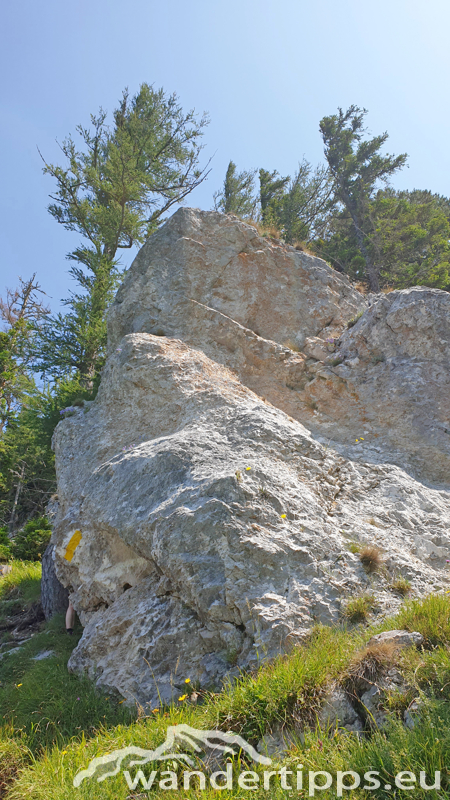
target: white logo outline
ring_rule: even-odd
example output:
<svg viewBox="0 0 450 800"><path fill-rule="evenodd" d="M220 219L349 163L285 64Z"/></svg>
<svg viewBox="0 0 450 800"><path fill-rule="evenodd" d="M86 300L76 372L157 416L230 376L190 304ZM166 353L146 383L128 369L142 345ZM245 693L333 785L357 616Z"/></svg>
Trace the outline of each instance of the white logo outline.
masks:
<svg viewBox="0 0 450 800"><path fill-rule="evenodd" d="M77 788L87 778L94 776L98 768L107 764L115 764L114 768L97 776L97 782L101 782L107 778L118 774L123 760L129 755L136 756L140 759L129 762L128 767L141 766L151 761L184 760L191 766L196 762L186 753L166 752L173 748L176 738L186 742L196 751L200 753L203 748L198 745L197 740L201 741L203 745L215 750L235 755L236 751L230 745L236 745L247 753L255 762L266 765L272 765L272 759L259 753L244 739L237 734L215 730L201 730L193 728L185 723L167 727L165 741L154 750L148 750L134 746L130 746L114 751L108 755L97 757L91 760L87 768L78 772L74 777L73 786ZM209 741L211 739L220 740L225 743L221 745Z"/></svg>

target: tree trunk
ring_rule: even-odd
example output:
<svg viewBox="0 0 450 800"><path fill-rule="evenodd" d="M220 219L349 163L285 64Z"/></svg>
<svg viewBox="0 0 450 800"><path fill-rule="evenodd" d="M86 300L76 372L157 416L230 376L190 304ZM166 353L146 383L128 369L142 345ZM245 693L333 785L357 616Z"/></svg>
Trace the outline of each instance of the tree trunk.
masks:
<svg viewBox="0 0 450 800"><path fill-rule="evenodd" d="M369 282L370 288L372 292L379 293L379 285L378 274L375 265L374 265L366 247L364 240L364 235L357 223L358 222L351 211L351 215L359 247L364 258L366 266L366 271Z"/></svg>
<svg viewBox="0 0 450 800"><path fill-rule="evenodd" d="M11 533L14 529L16 514L16 510L21 491L23 485L23 481L25 470L25 462L23 462L20 473L18 476L19 480L17 486L12 510L11 515L8 526Z"/></svg>
<svg viewBox="0 0 450 800"><path fill-rule="evenodd" d="M54 545L50 542L43 554L42 563L41 596L41 602L46 620L58 613L66 613L68 606L68 589L62 586L56 575L55 567L53 557Z"/></svg>

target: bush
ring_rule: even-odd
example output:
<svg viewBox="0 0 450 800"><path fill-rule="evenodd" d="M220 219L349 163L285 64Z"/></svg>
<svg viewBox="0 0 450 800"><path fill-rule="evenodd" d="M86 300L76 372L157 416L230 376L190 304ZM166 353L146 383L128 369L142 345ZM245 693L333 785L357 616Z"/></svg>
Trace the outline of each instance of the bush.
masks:
<svg viewBox="0 0 450 800"><path fill-rule="evenodd" d="M11 542L11 552L14 558L25 561L41 561L45 549L49 542L51 534L51 527L49 522L45 516L41 517L37 517L27 522L23 529L19 531Z"/></svg>
<svg viewBox="0 0 450 800"><path fill-rule="evenodd" d="M361 596L350 599L342 608L342 615L352 623L364 622L366 621L370 611L375 607L375 596L372 594L366 594Z"/></svg>

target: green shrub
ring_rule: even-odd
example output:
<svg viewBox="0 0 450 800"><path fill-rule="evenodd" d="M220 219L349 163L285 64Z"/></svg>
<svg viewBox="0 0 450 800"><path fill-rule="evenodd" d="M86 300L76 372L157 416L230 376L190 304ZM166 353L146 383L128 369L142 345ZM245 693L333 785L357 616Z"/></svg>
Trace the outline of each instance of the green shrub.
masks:
<svg viewBox="0 0 450 800"><path fill-rule="evenodd" d="M19 531L11 542L11 552L14 558L25 561L40 561L51 536L51 527L49 522L45 516L43 517L37 517L27 522L23 529Z"/></svg>
<svg viewBox="0 0 450 800"><path fill-rule="evenodd" d="M373 594L366 594L349 600L342 608L342 613L345 618L354 623L366 621L369 613L374 607L375 603L375 598Z"/></svg>
<svg viewBox="0 0 450 800"><path fill-rule="evenodd" d="M0 562L4 562L9 560L12 556L11 551L11 540L9 539L7 526L0 528Z"/></svg>

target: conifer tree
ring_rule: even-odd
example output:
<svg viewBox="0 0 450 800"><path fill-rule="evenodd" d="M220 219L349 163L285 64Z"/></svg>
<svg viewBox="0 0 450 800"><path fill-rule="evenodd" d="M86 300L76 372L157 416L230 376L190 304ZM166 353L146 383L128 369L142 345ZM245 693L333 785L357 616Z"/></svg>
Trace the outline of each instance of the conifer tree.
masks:
<svg viewBox="0 0 450 800"><path fill-rule="evenodd" d="M372 291L379 292L379 274L381 266L372 253L376 247L376 227L370 214L370 203L380 182L385 184L392 175L406 164L407 155L383 155L379 152L389 137L386 132L371 139L364 139L365 130L363 122L367 111L352 105L345 113L340 107L337 114L322 118L320 128L325 148L325 154L334 184L335 197L344 206L351 218L356 239L365 267L366 276Z"/></svg>
<svg viewBox="0 0 450 800"><path fill-rule="evenodd" d="M260 203L262 224L268 226L273 224L276 228L279 221L279 207L287 186L290 180L290 176L281 177L277 171L270 172L261 168L259 171L260 193Z"/></svg>
<svg viewBox="0 0 450 800"><path fill-rule="evenodd" d="M237 173L237 168L234 162L230 160L222 189L214 194L214 206L216 210L229 214L233 214L244 219L251 218L255 216L257 202L254 195L255 187L254 182L256 171L244 171Z"/></svg>
<svg viewBox="0 0 450 800"><path fill-rule="evenodd" d="M208 121L205 116L198 118L194 111L183 112L176 95L166 96L162 89L157 91L145 83L132 99L125 89L118 109L114 110L112 126L107 126L107 113L100 109L98 116L91 116L91 127L78 126L76 130L81 140L80 150L70 135L60 147L65 160L64 166L45 163L44 172L52 176L56 184L49 210L54 218L67 229L81 234L84 241L66 257L72 262L70 273L80 286L81 292L74 292L65 302L69 309L68 313L47 319L37 339L36 369L53 378L76 374L84 386L91 387L104 359L106 338L105 313L120 279L119 252L143 242L157 227L164 215L174 204L178 204L206 178L208 170L199 166L203 130Z"/></svg>

